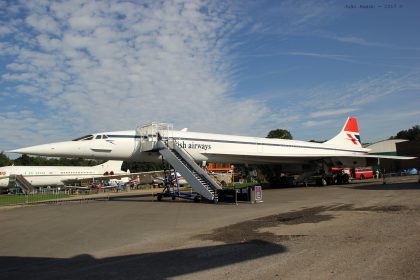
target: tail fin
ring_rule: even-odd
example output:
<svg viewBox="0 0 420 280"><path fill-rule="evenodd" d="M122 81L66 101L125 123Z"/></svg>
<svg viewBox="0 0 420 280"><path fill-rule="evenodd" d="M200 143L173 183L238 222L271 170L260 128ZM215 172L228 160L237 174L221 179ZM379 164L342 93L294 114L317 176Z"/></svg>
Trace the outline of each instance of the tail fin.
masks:
<svg viewBox="0 0 420 280"><path fill-rule="evenodd" d="M109 172L113 171L114 173L117 172L121 171L121 166L122 168L123 161L122 161L111 160L97 166L100 167L106 171Z"/></svg>
<svg viewBox="0 0 420 280"><path fill-rule="evenodd" d="M362 147L361 142L361 138L360 138L358 126L357 119L353 117L348 117L348 118L343 128L340 132L340 133L330 140L324 143L337 146L348 147Z"/></svg>

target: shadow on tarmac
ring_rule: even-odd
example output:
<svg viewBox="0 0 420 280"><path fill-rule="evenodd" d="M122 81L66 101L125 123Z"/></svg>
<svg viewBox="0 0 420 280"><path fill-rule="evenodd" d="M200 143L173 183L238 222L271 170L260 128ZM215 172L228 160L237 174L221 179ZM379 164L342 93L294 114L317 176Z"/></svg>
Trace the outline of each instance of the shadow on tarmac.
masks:
<svg viewBox="0 0 420 280"><path fill-rule="evenodd" d="M17 257L0 256L0 274L2 279L118 279L163 279L206 270L286 252L287 248L281 245L259 240L253 240L248 242L201 247L151 253L103 258L104 259L96 259L90 255L81 255L70 258Z"/></svg>
<svg viewBox="0 0 420 280"><path fill-rule="evenodd" d="M384 184L380 183L382 184L363 185L353 186L345 186L345 188L353 189L358 190L420 190L420 183L402 183Z"/></svg>
<svg viewBox="0 0 420 280"><path fill-rule="evenodd" d="M194 201L190 199L181 199L177 198L176 200L172 200L169 196L164 198L160 201L157 200L157 195L147 194L140 194L138 195L117 196L114 197L110 196L108 200L110 201L114 201L135 202L157 202L162 203L166 202L177 203L194 203Z"/></svg>

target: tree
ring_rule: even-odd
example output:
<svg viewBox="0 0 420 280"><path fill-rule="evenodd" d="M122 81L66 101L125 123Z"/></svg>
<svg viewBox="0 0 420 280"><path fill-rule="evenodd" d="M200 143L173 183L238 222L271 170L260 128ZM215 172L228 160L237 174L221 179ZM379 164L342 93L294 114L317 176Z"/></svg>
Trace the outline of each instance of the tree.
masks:
<svg viewBox="0 0 420 280"><path fill-rule="evenodd" d="M33 159L29 156L25 154L23 154L23 155L19 157L14 160L14 164L20 166L27 166L32 165L33 161Z"/></svg>
<svg viewBox="0 0 420 280"><path fill-rule="evenodd" d="M35 156L29 156L24 154L14 160L14 164L18 166L91 166L98 165L104 162L103 160L88 160L80 158L50 158L38 156L34 157Z"/></svg>
<svg viewBox="0 0 420 280"><path fill-rule="evenodd" d="M420 140L420 125L416 125L411 128L407 130L403 130L398 132L396 135L397 136L391 136L390 139L397 139L416 140Z"/></svg>
<svg viewBox="0 0 420 280"><path fill-rule="evenodd" d="M10 162L10 159L5 155L3 151L1 152L0 153L0 167L3 166L8 166Z"/></svg>
<svg viewBox="0 0 420 280"><path fill-rule="evenodd" d="M268 165L258 165L257 167L259 171L260 175L261 173L265 179L269 182L272 187L277 187L280 185L282 172L282 166L278 164L272 164ZM271 130L268 134L266 138L270 138L287 139L291 140L293 139L292 135L288 130L282 129L274 129L276 130Z"/></svg>
<svg viewBox="0 0 420 280"><path fill-rule="evenodd" d="M126 171L128 168L130 171L131 172L145 172L150 171L163 170L162 165L161 163L157 163L137 162L128 162L124 161L124 162L121 169Z"/></svg>
<svg viewBox="0 0 420 280"><path fill-rule="evenodd" d="M268 134L266 138L271 138L288 139L293 139L292 135L288 130L282 129L274 129L276 130L271 130Z"/></svg>

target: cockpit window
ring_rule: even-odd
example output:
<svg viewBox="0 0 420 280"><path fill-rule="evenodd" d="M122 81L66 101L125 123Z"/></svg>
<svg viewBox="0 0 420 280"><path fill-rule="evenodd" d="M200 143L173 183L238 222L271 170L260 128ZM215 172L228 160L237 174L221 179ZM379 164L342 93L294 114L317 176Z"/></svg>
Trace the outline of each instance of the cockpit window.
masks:
<svg viewBox="0 0 420 280"><path fill-rule="evenodd" d="M108 136L107 135L103 135L103 139L108 139Z"/></svg>
<svg viewBox="0 0 420 280"><path fill-rule="evenodd" d="M87 135L73 140L71 141L80 141L91 140L93 139L93 135Z"/></svg>
<svg viewBox="0 0 420 280"><path fill-rule="evenodd" d="M97 135L95 139L101 139L102 137L102 135Z"/></svg>

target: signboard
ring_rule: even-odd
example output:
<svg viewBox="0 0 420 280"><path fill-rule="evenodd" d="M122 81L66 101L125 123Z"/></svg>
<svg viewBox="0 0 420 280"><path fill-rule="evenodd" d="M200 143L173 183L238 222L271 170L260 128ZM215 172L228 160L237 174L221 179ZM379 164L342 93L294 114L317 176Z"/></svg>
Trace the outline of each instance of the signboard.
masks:
<svg viewBox="0 0 420 280"><path fill-rule="evenodd" d="M254 187L255 193L255 202L262 202L262 187L260 186L256 186Z"/></svg>

